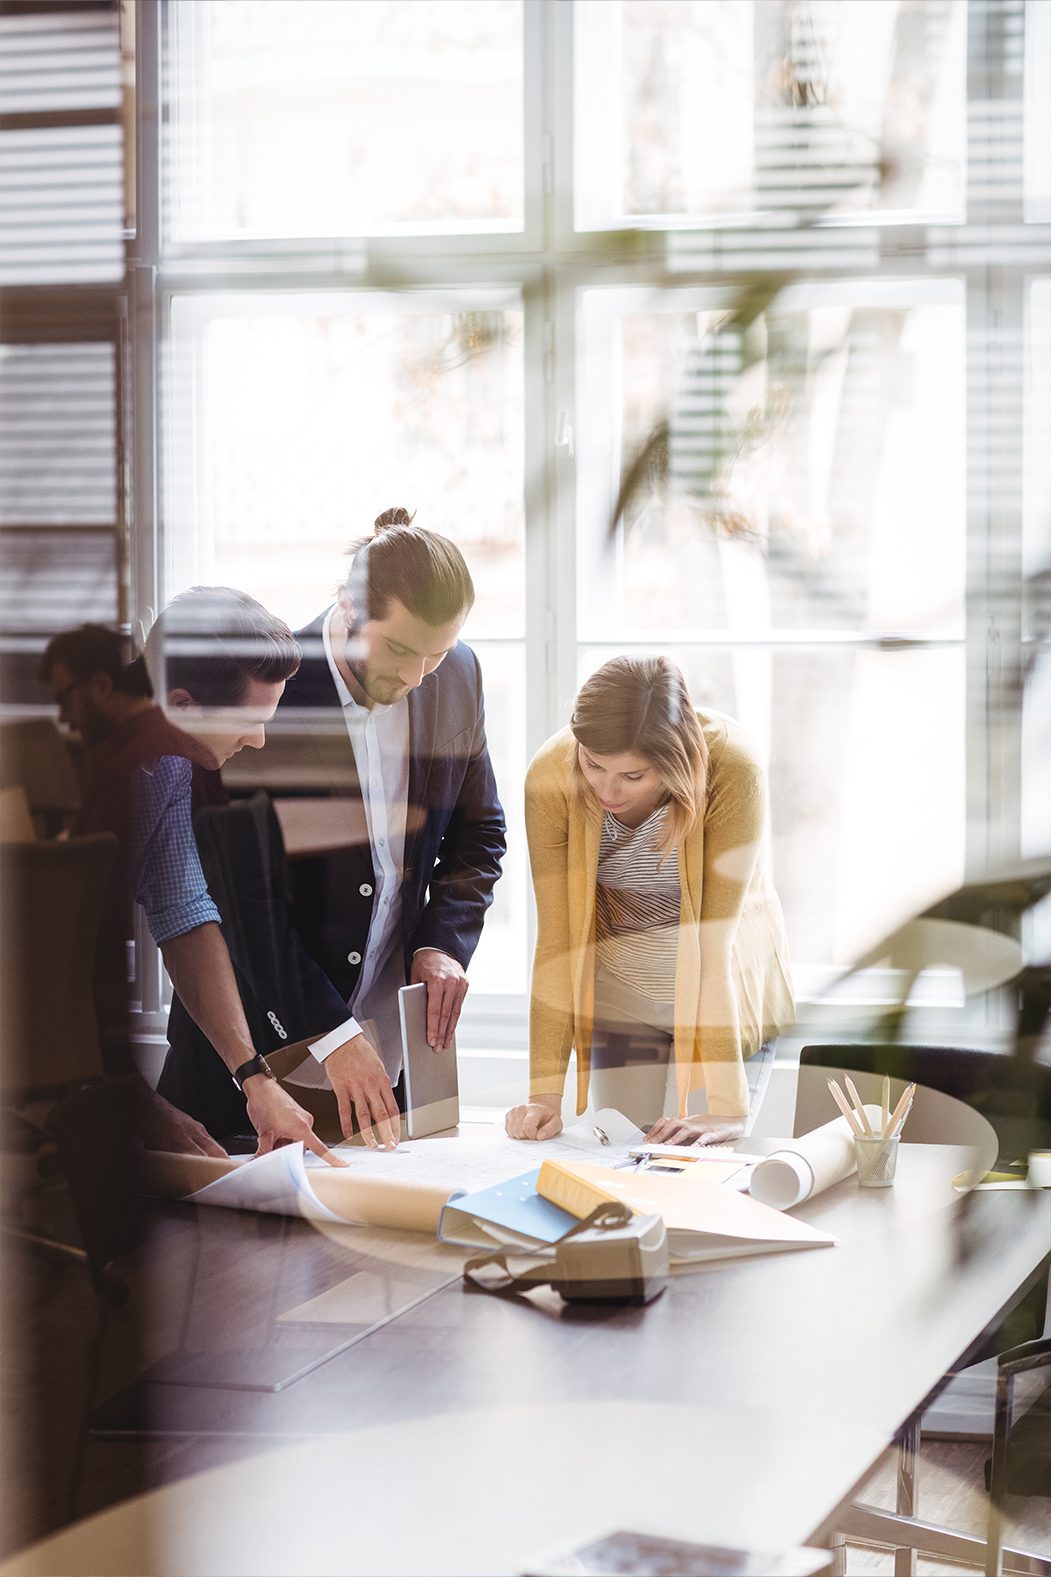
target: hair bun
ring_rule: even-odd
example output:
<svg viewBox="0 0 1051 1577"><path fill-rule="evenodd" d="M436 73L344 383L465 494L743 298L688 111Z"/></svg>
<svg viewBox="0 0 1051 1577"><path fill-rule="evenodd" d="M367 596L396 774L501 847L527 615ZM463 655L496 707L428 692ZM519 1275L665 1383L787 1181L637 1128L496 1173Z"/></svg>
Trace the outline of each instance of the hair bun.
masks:
<svg viewBox="0 0 1051 1577"><path fill-rule="evenodd" d="M374 526L374 532L378 535L387 528L411 525L416 511L411 514L403 507L393 507L386 510L375 519Z"/></svg>

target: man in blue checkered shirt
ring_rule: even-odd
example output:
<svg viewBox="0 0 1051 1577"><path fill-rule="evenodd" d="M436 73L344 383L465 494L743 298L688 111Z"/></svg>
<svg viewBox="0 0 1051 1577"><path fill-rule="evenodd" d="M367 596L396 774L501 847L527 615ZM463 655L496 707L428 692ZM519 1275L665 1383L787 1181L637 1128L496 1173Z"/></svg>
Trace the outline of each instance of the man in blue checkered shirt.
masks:
<svg viewBox="0 0 1051 1577"><path fill-rule="evenodd" d="M159 947L209 922L221 925L221 917L209 894L191 826L192 766L186 757L164 756L140 767L135 794L133 841L133 869L136 874L136 898L144 909L151 935Z"/></svg>
<svg viewBox="0 0 1051 1577"><path fill-rule="evenodd" d="M299 666L300 650L288 627L243 593L224 588L197 588L174 599L158 620L147 641L146 658L156 693L166 695L168 714L193 744L185 755L163 754L139 764L134 787L130 870L134 887L179 999L244 1094L248 1116L259 1137L258 1154L280 1142L301 1141L315 1153L339 1165L312 1131L313 1118L278 1084L254 1046L217 910L204 878L192 824L195 775L217 779L218 769L243 747L259 749L286 682Z"/></svg>

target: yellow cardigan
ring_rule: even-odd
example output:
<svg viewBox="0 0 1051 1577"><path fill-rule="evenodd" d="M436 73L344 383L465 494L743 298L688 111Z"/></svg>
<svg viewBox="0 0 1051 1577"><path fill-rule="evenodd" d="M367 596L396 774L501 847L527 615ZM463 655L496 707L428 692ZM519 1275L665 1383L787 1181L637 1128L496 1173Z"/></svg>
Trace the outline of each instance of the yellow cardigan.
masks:
<svg viewBox="0 0 1051 1577"><path fill-rule="evenodd" d="M681 913L676 962L674 1054L680 1115L686 1115L690 1091L703 1081L710 1115L743 1117L749 1108L743 1060L795 1020L782 908L766 873L764 853L764 779L760 765L740 726L720 713L697 713L710 752L704 816L678 849ZM530 1093L561 1095L572 1047L577 1052L577 1111L586 1109L594 1008L595 948L595 896L602 816L595 796L578 792L574 759L577 743L568 727L549 739L533 760L526 776L526 825L538 920L530 1005Z"/></svg>

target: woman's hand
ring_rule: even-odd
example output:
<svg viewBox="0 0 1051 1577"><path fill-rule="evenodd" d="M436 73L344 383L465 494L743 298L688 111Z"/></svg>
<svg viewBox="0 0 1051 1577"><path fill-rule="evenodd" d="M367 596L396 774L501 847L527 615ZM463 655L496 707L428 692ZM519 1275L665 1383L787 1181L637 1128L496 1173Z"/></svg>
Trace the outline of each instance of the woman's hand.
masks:
<svg viewBox="0 0 1051 1577"><path fill-rule="evenodd" d="M671 1118L662 1118L652 1126L645 1136L648 1141L655 1143L685 1145L719 1145L732 1142L743 1136L745 1129L745 1118L688 1117L683 1119Z"/></svg>
<svg viewBox="0 0 1051 1577"><path fill-rule="evenodd" d="M555 1138L562 1130L563 1125L560 1113L562 1100L556 1096L544 1097L540 1096L525 1104L514 1107L506 1114L505 1125L507 1134L512 1138L527 1140L547 1140Z"/></svg>

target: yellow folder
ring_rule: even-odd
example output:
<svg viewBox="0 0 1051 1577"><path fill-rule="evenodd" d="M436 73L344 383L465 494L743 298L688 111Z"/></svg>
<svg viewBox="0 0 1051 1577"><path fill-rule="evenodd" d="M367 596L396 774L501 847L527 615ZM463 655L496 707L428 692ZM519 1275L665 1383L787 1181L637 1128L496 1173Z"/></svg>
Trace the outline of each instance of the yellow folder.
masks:
<svg viewBox="0 0 1051 1577"><path fill-rule="evenodd" d="M721 1184L740 1167L737 1162L711 1163L674 1175L629 1171L612 1171L584 1162L561 1163L544 1162L540 1172L552 1167L547 1186L559 1190L559 1198L548 1192L543 1195L573 1214L586 1215L598 1204L609 1199L624 1201L637 1213L662 1215L669 1235L669 1246L674 1260L696 1260L833 1245L836 1239L792 1215L785 1214Z"/></svg>

